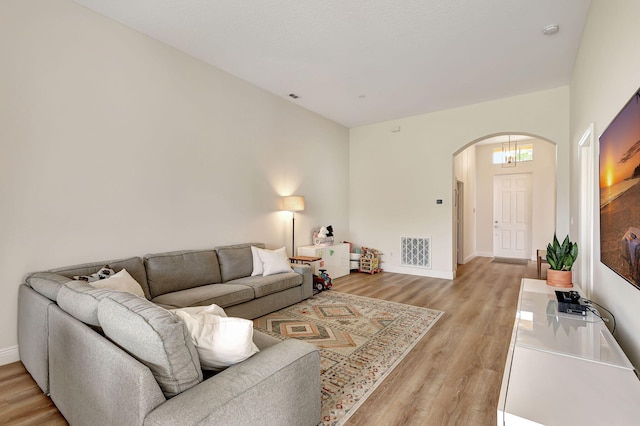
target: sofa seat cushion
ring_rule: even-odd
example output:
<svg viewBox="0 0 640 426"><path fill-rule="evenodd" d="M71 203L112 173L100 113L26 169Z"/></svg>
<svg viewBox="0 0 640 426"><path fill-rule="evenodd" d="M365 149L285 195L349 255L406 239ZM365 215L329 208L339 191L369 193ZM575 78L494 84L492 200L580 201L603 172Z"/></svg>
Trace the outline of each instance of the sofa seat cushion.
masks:
<svg viewBox="0 0 640 426"><path fill-rule="evenodd" d="M163 306L170 306L174 308L179 308L195 306L205 306L215 304L224 308L249 301L254 299L254 289L250 286L244 285L221 283L201 286L165 294L152 299L153 302Z"/></svg>
<svg viewBox="0 0 640 426"><path fill-rule="evenodd" d="M165 396L170 398L202 382L203 376L196 349L184 324L175 314L157 306L145 299L128 293L114 292L111 296L101 300L99 304L98 317L106 336L150 369Z"/></svg>
<svg viewBox="0 0 640 426"><path fill-rule="evenodd" d="M150 293L152 299L164 294L221 282L220 269L216 252L212 250L187 250L145 255L144 261Z"/></svg>
<svg viewBox="0 0 640 426"><path fill-rule="evenodd" d="M270 294L275 293L301 285L303 282L303 277L301 274L294 272L288 272L265 276L251 276L238 279L233 281L234 284L239 284L253 288L256 298L262 297Z"/></svg>

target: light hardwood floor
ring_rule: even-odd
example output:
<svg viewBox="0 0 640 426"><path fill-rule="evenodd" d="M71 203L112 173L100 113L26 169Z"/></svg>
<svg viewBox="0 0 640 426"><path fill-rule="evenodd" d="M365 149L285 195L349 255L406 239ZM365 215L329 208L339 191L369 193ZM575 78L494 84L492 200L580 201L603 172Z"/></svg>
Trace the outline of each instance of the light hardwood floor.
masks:
<svg viewBox="0 0 640 426"><path fill-rule="evenodd" d="M0 366L0 424L5 425L67 425L66 421L48 397L44 395L20 362Z"/></svg>
<svg viewBox="0 0 640 426"><path fill-rule="evenodd" d="M334 290L440 310L446 313L349 420L347 426L376 425L496 425L497 405L504 367L514 321L520 282L523 277L537 278L536 264L532 262L527 266L493 263L491 258L477 258L459 267L456 280L446 280L385 273L370 278L352 274L348 279L335 281Z"/></svg>
<svg viewBox="0 0 640 426"><path fill-rule="evenodd" d="M459 267L456 280L447 280L389 273L370 275L354 273L347 277L334 280L333 290L445 311L444 315L401 363L347 422L347 426L376 425L495 425L499 391L514 319L517 298L521 277L537 277L536 264L530 261L528 266L492 263L490 258L477 258ZM0 367L0 424L49 425L66 425L49 398L44 396L19 362Z"/></svg>

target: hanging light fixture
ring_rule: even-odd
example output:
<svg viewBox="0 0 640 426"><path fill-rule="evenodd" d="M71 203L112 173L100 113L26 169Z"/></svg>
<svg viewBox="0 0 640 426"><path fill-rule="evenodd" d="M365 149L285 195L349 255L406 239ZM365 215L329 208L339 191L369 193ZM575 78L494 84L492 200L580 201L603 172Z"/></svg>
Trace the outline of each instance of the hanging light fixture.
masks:
<svg viewBox="0 0 640 426"><path fill-rule="evenodd" d="M515 167L517 162L518 154L517 140L512 143L511 139L511 135L508 135L508 142L503 142L502 147L502 167Z"/></svg>

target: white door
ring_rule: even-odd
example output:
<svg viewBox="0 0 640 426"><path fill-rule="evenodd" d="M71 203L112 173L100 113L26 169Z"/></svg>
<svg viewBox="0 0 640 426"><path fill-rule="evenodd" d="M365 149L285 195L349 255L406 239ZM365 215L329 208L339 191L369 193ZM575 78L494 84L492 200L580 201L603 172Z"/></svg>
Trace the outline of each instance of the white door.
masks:
<svg viewBox="0 0 640 426"><path fill-rule="evenodd" d="M530 241L531 223L531 174L512 174L508 175L498 175L494 177L494 257L502 257L527 259L531 257Z"/></svg>

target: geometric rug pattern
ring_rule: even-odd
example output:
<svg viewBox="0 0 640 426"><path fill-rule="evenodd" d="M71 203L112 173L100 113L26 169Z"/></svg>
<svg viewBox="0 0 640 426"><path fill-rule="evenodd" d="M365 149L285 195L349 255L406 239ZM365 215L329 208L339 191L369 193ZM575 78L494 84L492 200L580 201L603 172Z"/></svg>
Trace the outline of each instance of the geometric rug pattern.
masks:
<svg viewBox="0 0 640 426"><path fill-rule="evenodd" d="M320 350L321 366L322 424L329 426L342 425L403 359L443 314L443 312L414 306L331 291L322 292L302 302L254 320L254 328L280 339L293 338L303 340L314 345Z"/></svg>

